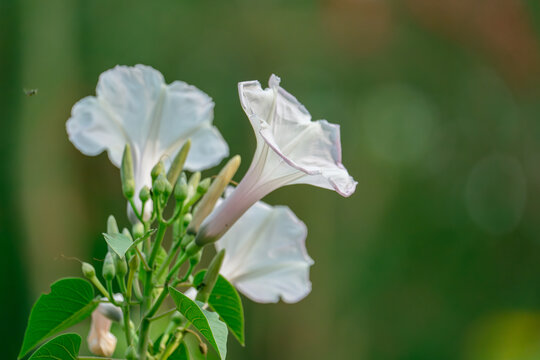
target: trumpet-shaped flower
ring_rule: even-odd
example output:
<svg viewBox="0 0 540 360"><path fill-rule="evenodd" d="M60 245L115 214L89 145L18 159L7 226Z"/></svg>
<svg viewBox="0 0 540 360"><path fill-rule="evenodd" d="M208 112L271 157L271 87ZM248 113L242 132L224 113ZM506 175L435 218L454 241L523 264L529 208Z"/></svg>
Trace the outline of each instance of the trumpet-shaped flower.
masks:
<svg viewBox="0 0 540 360"><path fill-rule="evenodd" d="M307 231L305 224L286 206L272 206L260 201L252 206L225 234L215 245L217 250L225 249L225 256L220 273L230 281L241 292L253 301L264 303L277 302L281 298L284 302L293 303L300 301L311 291L311 283L309 279L309 268L314 263L307 253L305 246Z"/></svg>
<svg viewBox="0 0 540 360"><path fill-rule="evenodd" d="M228 146L216 128L212 125L214 103L210 97L195 87L179 81L167 85L160 72L148 66L137 65L133 67L117 66L101 74L96 89L96 96L85 97L74 105L71 116L66 125L70 140L83 154L92 156L97 155L106 150L111 161L116 167L120 166L125 145L130 143L134 164L135 188L137 194L144 185L151 186L151 169L161 159L167 167L185 142L191 138L191 149L185 164L186 169L196 171L202 170L218 164L228 153ZM136 203L140 206L137 196Z"/></svg>
<svg viewBox="0 0 540 360"><path fill-rule="evenodd" d="M312 121L309 113L297 99L279 86L280 79L273 74L269 81L269 88L263 89L258 81L239 82L239 92L241 104L253 127L257 141L257 147L250 167L232 195L202 225L196 240L198 245L202 245L216 240L225 233L248 208L266 195L279 187L295 184L308 184L333 190L346 197L355 192L356 183L342 164L339 126L329 123L325 120Z"/></svg>

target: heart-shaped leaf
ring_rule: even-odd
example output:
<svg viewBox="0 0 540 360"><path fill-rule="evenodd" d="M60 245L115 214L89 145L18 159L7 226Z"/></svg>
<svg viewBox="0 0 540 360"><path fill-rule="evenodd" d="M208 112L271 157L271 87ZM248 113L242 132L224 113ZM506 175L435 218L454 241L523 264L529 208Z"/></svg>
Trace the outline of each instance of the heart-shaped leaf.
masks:
<svg viewBox="0 0 540 360"><path fill-rule="evenodd" d="M226 280L223 276L219 275L218 279L207 302L213 310L217 312L222 319L227 325L233 334L242 345L244 345L244 315L242 302L240 297L234 286ZM202 283L206 270L202 270L195 275L193 282L196 288Z"/></svg>
<svg viewBox="0 0 540 360"><path fill-rule="evenodd" d="M77 334L69 333L58 336L52 339L43 345L37 350L36 350L28 360L48 359L77 360L81 343L81 337Z"/></svg>
<svg viewBox="0 0 540 360"><path fill-rule="evenodd" d="M107 243L110 247L119 257L123 258L128 249L130 248L133 243L132 239L128 236L121 233L112 233L110 234L106 233L102 233Z"/></svg>
<svg viewBox="0 0 540 360"><path fill-rule="evenodd" d="M193 325L208 341L214 348L222 360L226 358L226 345L228 332L226 324L221 321L217 313L208 311L202 308L203 304L199 302L195 302L174 288L169 286L169 292L175 303L179 312L183 314Z"/></svg>
<svg viewBox="0 0 540 360"><path fill-rule="evenodd" d="M128 236L121 233L102 233L107 243L110 247L118 256L122 258L125 256L126 252L133 248L140 243L155 233L157 229L150 229L142 236L138 238L134 241Z"/></svg>
<svg viewBox="0 0 540 360"><path fill-rule="evenodd" d="M31 312L24 338L22 347L18 357L20 359L25 355L42 340L79 322L91 314L93 310L97 307L98 303L94 298L94 291L92 285L83 279L77 278L65 278L57 281L51 285L51 292L48 294L42 294L35 304Z"/></svg>

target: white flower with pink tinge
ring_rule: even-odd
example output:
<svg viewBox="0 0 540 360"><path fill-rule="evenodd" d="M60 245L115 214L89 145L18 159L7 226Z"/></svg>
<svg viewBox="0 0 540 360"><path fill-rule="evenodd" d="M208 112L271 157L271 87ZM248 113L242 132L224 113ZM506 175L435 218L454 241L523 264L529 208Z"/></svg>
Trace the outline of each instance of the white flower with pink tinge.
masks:
<svg viewBox="0 0 540 360"><path fill-rule="evenodd" d="M113 320L121 323L123 315L120 308L110 303L100 303L98 307L93 311L90 329L87 339L89 350L94 354L99 356L110 357L116 349L117 339L110 331ZM115 301L122 302L124 297L120 294L114 294ZM102 302L107 298L101 298Z"/></svg>
<svg viewBox="0 0 540 360"><path fill-rule="evenodd" d="M166 84L162 74L151 67L143 65L137 65L133 67L117 66L101 74L96 89L96 96L89 96L82 99L73 106L71 116L66 125L69 139L84 155L95 156L106 150L112 163L116 166L120 166L125 145L130 143L134 165L135 189L137 194L144 185L151 187L151 170L161 159L167 168L186 141L191 138L191 148L184 167L192 171L204 170L216 165L228 154L228 147L217 129L212 125L214 103L209 96L194 86L178 81ZM140 207L139 197L135 195L135 203ZM150 210L151 206L146 205L146 210Z"/></svg>
<svg viewBox="0 0 540 360"><path fill-rule="evenodd" d="M341 195L347 197L353 194L357 183L348 173L341 161L340 127L325 120L312 121L309 113L297 99L279 86L280 79L273 74L269 81L269 88L263 89L258 81L239 82L239 92L241 104L251 123L257 139L257 147L249 169L235 190L218 209L204 221L197 235L196 242L200 246L217 240L254 204L266 195L279 187L295 184L308 184L336 191Z"/></svg>

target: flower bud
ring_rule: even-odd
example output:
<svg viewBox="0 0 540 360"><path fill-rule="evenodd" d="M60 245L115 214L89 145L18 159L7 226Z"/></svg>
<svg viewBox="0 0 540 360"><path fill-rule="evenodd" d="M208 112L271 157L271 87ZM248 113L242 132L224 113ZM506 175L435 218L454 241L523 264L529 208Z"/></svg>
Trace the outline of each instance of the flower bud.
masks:
<svg viewBox="0 0 540 360"><path fill-rule="evenodd" d="M89 279L91 279L95 277L96 275L95 269L91 264L84 262L82 264L82 272L85 277Z"/></svg>
<svg viewBox="0 0 540 360"><path fill-rule="evenodd" d="M138 239L144 236L144 226L141 222L137 222L139 223L134 224L132 228L133 237L136 239Z"/></svg>
<svg viewBox="0 0 540 360"><path fill-rule="evenodd" d="M164 197L167 198L170 196L173 190L173 188L170 182L168 181L165 182L165 187L163 193Z"/></svg>
<svg viewBox="0 0 540 360"><path fill-rule="evenodd" d="M133 242L133 238L131 234L127 228L123 228L122 230L122 234L127 237L131 239Z"/></svg>
<svg viewBox="0 0 540 360"><path fill-rule="evenodd" d="M192 242L194 238L193 235L185 235L182 239L180 245L180 246L182 249L186 249L188 245Z"/></svg>
<svg viewBox="0 0 540 360"><path fill-rule="evenodd" d="M211 293L219 275L219 272L224 258L225 250L223 249L217 253L212 260L205 275L202 283L196 298L196 300L206 303Z"/></svg>
<svg viewBox="0 0 540 360"><path fill-rule="evenodd" d="M204 195L207 191L211 183L211 179L210 178L206 178L200 182L197 188L197 192L202 195Z"/></svg>
<svg viewBox="0 0 540 360"><path fill-rule="evenodd" d="M191 144L191 140L188 139L179 151L172 163L167 174L167 178L170 184L175 184L183 168L188 154L190 149Z"/></svg>
<svg viewBox="0 0 540 360"><path fill-rule="evenodd" d="M131 149L129 144L126 144L123 155L121 167L121 177L123 194L127 199L131 199L134 195L135 191L135 183L133 171L133 163Z"/></svg>
<svg viewBox="0 0 540 360"><path fill-rule="evenodd" d="M124 278L127 273L128 270L126 258L124 257L121 258L115 255L115 257L114 255L116 275L120 278Z"/></svg>
<svg viewBox="0 0 540 360"><path fill-rule="evenodd" d="M154 182L153 186L153 190L156 195L161 195L166 193L168 186L170 189L170 185L166 178L163 174L159 174Z"/></svg>
<svg viewBox="0 0 540 360"><path fill-rule="evenodd" d="M108 357L112 356L115 350L117 341L116 337L110 332L112 321L106 317L96 308L92 314L91 328L87 340L89 350L94 354L99 356Z"/></svg>
<svg viewBox="0 0 540 360"><path fill-rule="evenodd" d="M132 345L131 345L126 349L125 358L126 356L126 360L136 360L138 359L138 355L136 350L134 346Z"/></svg>
<svg viewBox="0 0 540 360"><path fill-rule="evenodd" d="M135 254L130 258L129 263L129 267L130 271L137 271L139 267L140 262L139 258L137 254Z"/></svg>
<svg viewBox="0 0 540 360"><path fill-rule="evenodd" d="M186 176L183 172L179 177L174 190L175 199L179 202L183 202L188 196L189 192L189 188L186 180Z"/></svg>
<svg viewBox="0 0 540 360"><path fill-rule="evenodd" d="M108 281L109 281L113 280L116 274L114 259L111 253L109 252L108 252L105 258L102 271L103 278Z"/></svg>
<svg viewBox="0 0 540 360"><path fill-rule="evenodd" d="M119 233L119 229L115 218L112 214L108 217L107 224L107 232L108 234L112 234Z"/></svg>
<svg viewBox="0 0 540 360"><path fill-rule="evenodd" d="M189 193L188 196L189 198L193 197L195 193L199 183L200 182L201 174L200 172L196 172L192 174L188 182Z"/></svg>
<svg viewBox="0 0 540 360"><path fill-rule="evenodd" d="M189 214L184 215L183 220L183 226L186 227L190 224L193 218L192 214L188 213Z"/></svg>
<svg viewBox="0 0 540 360"><path fill-rule="evenodd" d="M150 193L150 188L149 190L148 186L144 185L141 189L139 193L139 198L141 201L143 203L149 200L151 196Z"/></svg>
<svg viewBox="0 0 540 360"><path fill-rule="evenodd" d="M164 175L165 173L165 169L164 165L162 161L159 161L153 168L151 172L151 176L153 182L154 181L158 178L159 175Z"/></svg>
<svg viewBox="0 0 540 360"><path fill-rule="evenodd" d="M109 302L101 302L97 308L98 311L107 318L113 321L113 322L122 323L123 317L123 313L120 307L113 304ZM113 295L114 299L117 303L121 303L125 300L121 293L117 293ZM107 298L102 298L103 301L108 300Z"/></svg>
<svg viewBox="0 0 540 360"><path fill-rule="evenodd" d="M235 156L224 166L210 186L208 190L195 209L193 213L193 220L189 226L188 232L195 234L197 233L202 222L212 211L216 203L228 185L240 165L240 156ZM197 237L196 241L199 246L202 246L206 244L217 240L218 239L206 238L201 238Z"/></svg>

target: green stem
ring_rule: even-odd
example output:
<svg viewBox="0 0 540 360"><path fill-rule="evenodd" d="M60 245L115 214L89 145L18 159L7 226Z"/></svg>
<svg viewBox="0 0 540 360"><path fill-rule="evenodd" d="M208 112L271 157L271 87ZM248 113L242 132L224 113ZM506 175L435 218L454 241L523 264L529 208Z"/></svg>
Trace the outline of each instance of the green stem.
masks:
<svg viewBox="0 0 540 360"><path fill-rule="evenodd" d="M127 343L128 346L133 344L132 343L132 339L130 325L130 313L129 300L125 300L123 305L122 308L123 313L124 329L125 334Z"/></svg>
<svg viewBox="0 0 540 360"><path fill-rule="evenodd" d="M178 309L174 308L169 310L161 314L155 316L149 319L150 321L154 321L160 319L169 315L173 313Z"/></svg>
<svg viewBox="0 0 540 360"><path fill-rule="evenodd" d="M131 269L131 267L128 274L128 278L126 292L126 300L127 300L129 304L131 301L133 285L134 278L136 271L135 269Z"/></svg>
<svg viewBox="0 0 540 360"><path fill-rule="evenodd" d="M143 266L146 271L150 271L151 269L147 262L146 261L145 257L143 255L140 250L136 245L135 247L134 247L140 259ZM149 240L148 238L147 240Z"/></svg>
<svg viewBox="0 0 540 360"><path fill-rule="evenodd" d="M152 250L149 259L148 264L150 268L151 269L152 269L163 240L167 226L168 225L164 222L160 222L158 228L158 229Z"/></svg>
<svg viewBox="0 0 540 360"><path fill-rule="evenodd" d="M176 241L172 248L171 249L166 259L166 260L160 267L157 271L155 278L158 279L162 276L166 269L168 269L172 261L178 254L180 250L181 240L181 239L177 241Z"/></svg>
<svg viewBox="0 0 540 360"><path fill-rule="evenodd" d="M109 298L109 294L108 292L95 275L94 277L93 277L89 279L92 283L105 297Z"/></svg>
<svg viewBox="0 0 540 360"><path fill-rule="evenodd" d="M159 309L162 303L168 295L168 286L172 279L175 273L187 259L187 255L184 253L169 273L164 284L164 288L152 306L148 311L144 317L141 322L140 329L139 346L138 350L140 358L139 360L146 360L146 350L148 346L149 338L150 323L150 319L154 316ZM145 295L145 301L147 298Z"/></svg>
<svg viewBox="0 0 540 360"><path fill-rule="evenodd" d="M167 360L178 347L182 341L185 333L185 329L181 330L179 330L175 336L175 337L174 341L173 341L166 346L165 350L162 355L161 354L160 360Z"/></svg>
<svg viewBox="0 0 540 360"><path fill-rule="evenodd" d="M139 221L143 222L144 221L142 216L141 214L144 210L144 203L140 214L136 207L134 203L133 197L132 197L129 199L128 200L134 213L139 220Z"/></svg>
<svg viewBox="0 0 540 360"><path fill-rule="evenodd" d="M120 306L119 305L114 298L113 290L112 279L110 280L106 280L107 289L108 293L108 297L111 303L116 306Z"/></svg>

